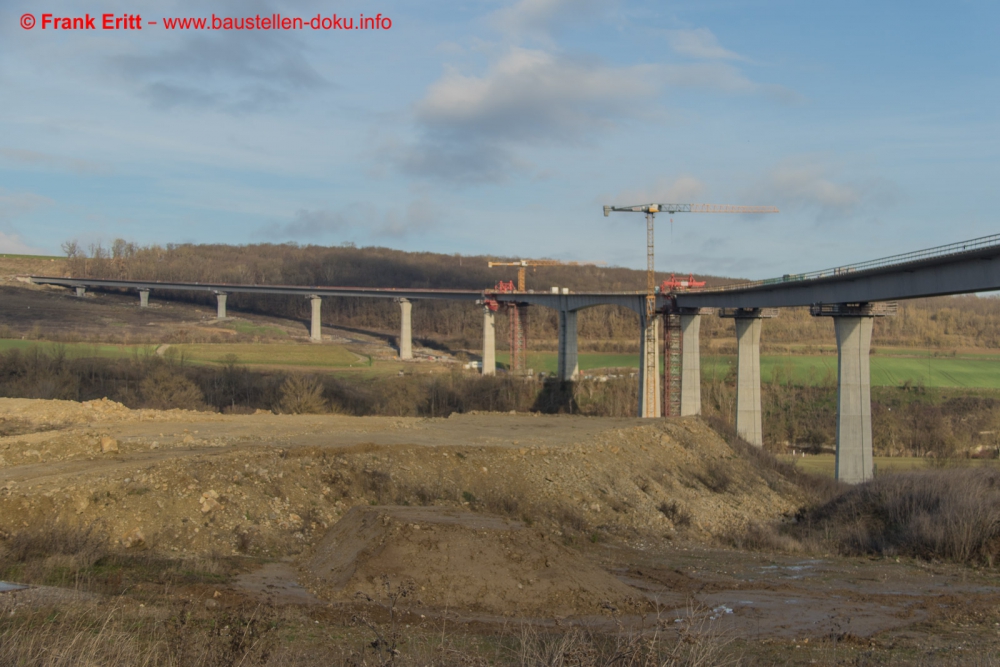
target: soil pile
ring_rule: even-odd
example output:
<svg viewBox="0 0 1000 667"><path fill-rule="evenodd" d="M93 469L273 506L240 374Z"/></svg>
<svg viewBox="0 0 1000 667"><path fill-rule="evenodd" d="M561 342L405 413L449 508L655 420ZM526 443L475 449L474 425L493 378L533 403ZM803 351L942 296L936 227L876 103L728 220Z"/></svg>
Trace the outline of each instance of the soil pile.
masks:
<svg viewBox="0 0 1000 667"><path fill-rule="evenodd" d="M352 508L325 536L303 571L303 577L320 597L335 600L351 599L359 592L377 600L386 596L386 579L391 587L412 587L411 601L421 607L458 609L486 614L548 617L597 614L603 608L634 608L643 597L640 592L624 584L580 555L551 540L544 532L532 529L517 521L457 509L430 507L369 506Z"/></svg>

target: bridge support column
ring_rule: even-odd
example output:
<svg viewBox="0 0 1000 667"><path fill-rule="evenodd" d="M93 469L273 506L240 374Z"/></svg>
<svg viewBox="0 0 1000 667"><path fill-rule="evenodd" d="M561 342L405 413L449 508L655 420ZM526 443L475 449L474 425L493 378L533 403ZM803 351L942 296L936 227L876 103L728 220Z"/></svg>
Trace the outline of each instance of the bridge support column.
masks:
<svg viewBox="0 0 1000 667"><path fill-rule="evenodd" d="M560 381L575 381L579 378L578 345L577 311L558 310L558 367L557 376Z"/></svg>
<svg viewBox="0 0 1000 667"><path fill-rule="evenodd" d="M777 309L738 308L720 310L720 317L732 317L735 321L738 347L737 360L736 430L738 435L751 444L759 447L763 445L760 369L760 358L759 353L762 318L776 317Z"/></svg>
<svg viewBox="0 0 1000 667"><path fill-rule="evenodd" d="M648 316L643 312L640 316L641 335L639 381L638 413L641 418L655 418L661 416L662 395L659 362L659 323L662 318L658 315Z"/></svg>
<svg viewBox="0 0 1000 667"><path fill-rule="evenodd" d="M144 308L149 306L148 302L150 290L146 289L139 289L140 303L140 307Z"/></svg>
<svg viewBox="0 0 1000 667"><path fill-rule="evenodd" d="M227 293L218 292L216 293L217 299L217 319L221 320L227 318Z"/></svg>
<svg viewBox="0 0 1000 667"><path fill-rule="evenodd" d="M482 364L482 376L492 376L496 374L495 322L495 312L485 305L483 308L483 341Z"/></svg>
<svg viewBox="0 0 1000 667"><path fill-rule="evenodd" d="M700 358L700 314L686 315L680 315L682 344L681 351L681 399L680 412L681 416L701 415L701 381Z"/></svg>
<svg viewBox="0 0 1000 667"><path fill-rule="evenodd" d="M80 297L81 298L85 297L86 293L86 287L81 286L77 286L75 289L75 293L76 297Z"/></svg>
<svg viewBox="0 0 1000 667"><path fill-rule="evenodd" d="M398 300L401 311L401 319L399 343L399 358L402 360L408 360L413 359L412 344L412 304L409 299L402 298Z"/></svg>
<svg viewBox="0 0 1000 667"><path fill-rule="evenodd" d="M838 394L835 475L838 480L854 484L870 480L874 477L870 386L870 347L874 317L895 314L896 303L818 304L811 307L813 316L829 316L834 318L838 352Z"/></svg>
<svg viewBox="0 0 1000 667"><path fill-rule="evenodd" d="M317 295L313 295L309 297L311 302L310 340L314 342L320 342L322 338L321 308L322 298Z"/></svg>

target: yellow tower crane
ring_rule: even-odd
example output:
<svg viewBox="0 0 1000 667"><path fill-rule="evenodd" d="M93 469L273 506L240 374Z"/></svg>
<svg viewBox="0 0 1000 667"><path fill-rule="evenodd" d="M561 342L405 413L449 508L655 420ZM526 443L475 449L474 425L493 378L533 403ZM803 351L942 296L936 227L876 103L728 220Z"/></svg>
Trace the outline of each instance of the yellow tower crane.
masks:
<svg viewBox="0 0 1000 667"><path fill-rule="evenodd" d="M528 317L527 304L520 304L507 302L510 342L510 371L516 374L524 374L526 370L526 354ZM602 262L585 262L550 260L521 260L510 262L487 262L490 268L498 266L514 266L518 268L517 292L526 292L526 271L527 267L546 266L589 266L605 264Z"/></svg>
<svg viewBox="0 0 1000 667"><path fill-rule="evenodd" d="M656 213L682 213L759 214L780 212L774 206L719 205L715 204L654 204L631 206L603 206L605 217L609 216L610 212L640 212L646 214L647 228L647 272L646 299L645 358L641 360L645 390L640 389L640 417L658 416L657 385L656 381L658 360L655 319L656 305L654 247L654 217ZM672 385L679 384L679 371L676 378L672 377L674 364L670 363L670 347L680 347L668 345L667 354L668 358L665 370L665 386L669 394ZM668 329L665 342L669 342L670 333Z"/></svg>
<svg viewBox="0 0 1000 667"><path fill-rule="evenodd" d="M526 267L549 266L595 266L604 265L606 262L581 262L571 261L549 260L542 260L521 260L510 262L487 262L490 268L498 266L514 266L518 267L518 271L517 292L526 292Z"/></svg>

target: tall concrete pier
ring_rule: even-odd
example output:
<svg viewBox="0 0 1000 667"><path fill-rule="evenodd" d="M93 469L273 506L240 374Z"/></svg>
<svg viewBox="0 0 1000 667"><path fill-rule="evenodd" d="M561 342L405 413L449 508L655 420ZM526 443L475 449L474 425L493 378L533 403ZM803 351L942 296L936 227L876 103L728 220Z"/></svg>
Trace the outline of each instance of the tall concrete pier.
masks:
<svg viewBox="0 0 1000 667"><path fill-rule="evenodd" d="M700 328L701 318L700 314L681 314L680 318L681 324L681 399L680 412L681 416L692 416L701 414L701 381L700 358Z"/></svg>
<svg viewBox="0 0 1000 667"><path fill-rule="evenodd" d="M641 418L655 418L661 416L661 409L662 399L660 365L659 366L660 348L659 325L661 317L657 315L650 317L643 312L640 316L641 337L639 379L638 413ZM656 369L650 374L646 369Z"/></svg>
<svg viewBox="0 0 1000 667"><path fill-rule="evenodd" d="M835 475L838 480L854 484L871 480L874 475L871 410L870 349L874 317L896 314L896 303L818 304L811 307L813 316L828 316L834 318L838 352L838 394Z"/></svg>
<svg viewBox="0 0 1000 667"><path fill-rule="evenodd" d="M401 318L399 344L399 359L404 360L413 359L412 344L412 302L408 299L402 298L397 300L400 306Z"/></svg>
<svg viewBox="0 0 1000 667"><path fill-rule="evenodd" d="M562 381L576 381L579 377L577 315L577 311L565 310L558 310L558 363L557 378Z"/></svg>
<svg viewBox="0 0 1000 667"><path fill-rule="evenodd" d="M495 375L496 371L495 327L495 312L485 305L483 308L483 342L482 365L482 375Z"/></svg>
<svg viewBox="0 0 1000 667"><path fill-rule="evenodd" d="M777 309L738 308L719 310L720 317L733 318L735 322L738 348L737 355L736 429L738 435L751 444L758 446L763 446L760 368L760 359L759 350L762 318L769 318L777 316Z"/></svg>
<svg viewBox="0 0 1000 667"><path fill-rule="evenodd" d="M216 292L217 302L217 319L221 320L227 318L227 300L228 294L223 292Z"/></svg>
<svg viewBox="0 0 1000 667"><path fill-rule="evenodd" d="M311 341L318 342L322 340L321 306L322 302L322 298L317 295L310 295L311 307L310 337Z"/></svg>
<svg viewBox="0 0 1000 667"><path fill-rule="evenodd" d="M140 307L144 308L149 306L149 298L150 290L146 289L139 289L140 303Z"/></svg>
<svg viewBox="0 0 1000 667"><path fill-rule="evenodd" d="M75 293L76 297L85 297L86 293L86 287L78 286L75 289Z"/></svg>

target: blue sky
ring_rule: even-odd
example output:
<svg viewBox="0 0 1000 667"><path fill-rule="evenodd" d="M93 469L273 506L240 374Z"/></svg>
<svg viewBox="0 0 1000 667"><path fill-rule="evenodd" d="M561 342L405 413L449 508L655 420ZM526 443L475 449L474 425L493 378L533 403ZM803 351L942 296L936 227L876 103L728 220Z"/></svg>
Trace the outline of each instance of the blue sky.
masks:
<svg viewBox="0 0 1000 667"><path fill-rule="evenodd" d="M1 0L0 5L0 252L57 252L66 239L89 244L121 237L141 243L217 242L379 245L411 250L601 261L638 268L645 266L644 221L639 214L602 215L601 205L659 201L776 205L782 213L768 216L682 214L657 221L657 268L756 278L813 270L998 232L1000 8L996 3L703 1L669 2L534 0L453 3L285 0L104 0L96 5L76 0ZM141 14L144 21L178 16L319 15L388 15L393 27L383 31L166 31L160 24L137 31L58 32L40 29L42 11L65 17L108 12ZM19 26L24 12L40 22L30 31Z"/></svg>

